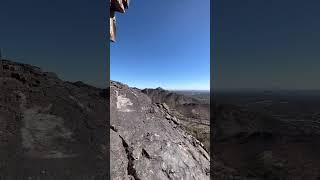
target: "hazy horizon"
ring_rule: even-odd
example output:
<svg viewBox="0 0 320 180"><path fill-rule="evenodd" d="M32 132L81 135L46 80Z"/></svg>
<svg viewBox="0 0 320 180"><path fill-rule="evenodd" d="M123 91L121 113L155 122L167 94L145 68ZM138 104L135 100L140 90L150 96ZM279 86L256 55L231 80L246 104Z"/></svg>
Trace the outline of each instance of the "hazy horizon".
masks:
<svg viewBox="0 0 320 180"><path fill-rule="evenodd" d="M121 83L127 84L130 87L134 87L140 89L150 88L151 89L155 89L159 87L163 89L173 91L177 90L188 91L196 90L201 91L210 91L210 88L207 89L205 88L202 89L201 86L190 86L189 84L189 87L195 87L193 88L184 89L182 88L176 88L164 85L166 84L164 83L149 83L152 85L148 86L146 85L142 86L144 85L140 86L142 85L137 85L134 83L132 83L124 81L116 80L112 79L112 80L117 81Z"/></svg>

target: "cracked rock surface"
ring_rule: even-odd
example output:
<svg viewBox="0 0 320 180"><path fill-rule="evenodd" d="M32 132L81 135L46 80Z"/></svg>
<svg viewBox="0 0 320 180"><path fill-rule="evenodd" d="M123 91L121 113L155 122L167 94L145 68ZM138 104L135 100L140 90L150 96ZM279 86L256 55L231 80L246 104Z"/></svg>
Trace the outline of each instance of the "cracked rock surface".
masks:
<svg viewBox="0 0 320 180"><path fill-rule="evenodd" d="M198 99L186 95L171 91L165 90L159 87L160 88L152 89L148 88L140 91L149 96L153 103L156 103L162 106L169 114L168 118L170 118L177 123L181 124L185 129L199 140L204 146L209 153L210 149L210 104L203 102Z"/></svg>
<svg viewBox="0 0 320 180"><path fill-rule="evenodd" d="M150 98L139 89L131 88L121 83L111 82L110 95L110 160L106 144L107 137L108 111L109 106L107 90L93 87L80 82L66 82L61 80L53 73L44 72L37 67L5 60L0 65L0 179L12 180L21 179L56 179L63 180L78 179L93 180L108 179L109 172L107 167L109 159L111 163L110 171L113 179L196 179L209 179L210 160L209 155L198 140L181 128L180 119L169 113L168 108L163 104L153 104Z"/></svg>
<svg viewBox="0 0 320 180"><path fill-rule="evenodd" d="M107 176L107 170L105 167L108 161L105 150L106 138L107 110L107 99L105 95L105 90L92 87L80 82L71 83L60 80L54 73L43 72L37 67L5 60L1 61L0 74L0 179L12 180L21 179L97 179L102 178Z"/></svg>
<svg viewBox="0 0 320 180"><path fill-rule="evenodd" d="M135 88L131 88L126 85L112 81L110 89L110 111L111 115L110 124L111 140L110 138L111 148L111 163L112 171L111 173L112 179L156 179L209 179L210 163L210 159L208 154L196 139L181 128L176 117L170 117L166 111L165 106L160 106L152 103L150 98L139 90Z"/></svg>

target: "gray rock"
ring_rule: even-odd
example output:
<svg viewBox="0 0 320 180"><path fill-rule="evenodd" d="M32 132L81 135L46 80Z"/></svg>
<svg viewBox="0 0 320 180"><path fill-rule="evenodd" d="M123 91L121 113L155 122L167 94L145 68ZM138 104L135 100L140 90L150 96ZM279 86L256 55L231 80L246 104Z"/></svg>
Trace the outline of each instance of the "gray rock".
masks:
<svg viewBox="0 0 320 180"><path fill-rule="evenodd" d="M161 113L160 107L152 103L150 98L145 94L116 82L111 83L111 101L110 105L111 111L111 123L118 127L118 132L115 132L118 136L111 137L111 144L116 143L118 137L122 137L123 147L126 151L127 162L127 172L117 173L112 174L112 179L122 178L127 179L131 176L137 179L209 179L209 171L210 161L208 153L200 146L194 144L192 138L183 138L188 136L184 130L170 123L172 117L167 114L168 121L165 115ZM121 159L124 155L118 152L117 146L111 145L111 151L116 153L120 157L114 159L115 169L119 169L117 159ZM150 114L150 109L154 110Z"/></svg>
<svg viewBox="0 0 320 180"><path fill-rule="evenodd" d="M178 120L175 116L170 119L176 124L179 125L180 123L179 118Z"/></svg>
<svg viewBox="0 0 320 180"><path fill-rule="evenodd" d="M107 132L108 102L107 90L93 87L81 82L65 82L52 75L32 66L8 61L2 61L4 66L0 73L0 169L4 179L49 179L53 177L57 179L106 179L110 170L106 169L109 155L106 146ZM154 105L149 97L138 89L129 87L124 84L112 81L110 85L110 155L112 179L209 179L209 171L210 161L208 153L197 143L196 139L174 123L178 118L168 113L163 106ZM165 119L166 113L170 119Z"/></svg>
<svg viewBox="0 0 320 180"><path fill-rule="evenodd" d="M106 134L106 126L107 122L106 118L108 105L106 96L102 96L104 90L89 86L81 86L77 83L65 82L57 78L56 74L42 72L41 69L30 65L17 63L5 60L1 62L0 75L0 168L0 179L26 179L29 177L33 179L65 179L93 179L107 176L108 172L106 167L108 160L105 146ZM90 105L94 104L94 109Z"/></svg>
<svg viewBox="0 0 320 180"><path fill-rule="evenodd" d="M165 110L170 111L170 109L166 103L162 103L162 106Z"/></svg>
<svg viewBox="0 0 320 180"><path fill-rule="evenodd" d="M167 114L166 117L171 122L177 126L180 126L190 133L202 142L207 152L211 151L210 150L210 104L207 104L205 101L203 102L198 99L186 94L165 90L159 87L155 89L144 89L140 91L147 94L154 104L155 103L159 107Z"/></svg>

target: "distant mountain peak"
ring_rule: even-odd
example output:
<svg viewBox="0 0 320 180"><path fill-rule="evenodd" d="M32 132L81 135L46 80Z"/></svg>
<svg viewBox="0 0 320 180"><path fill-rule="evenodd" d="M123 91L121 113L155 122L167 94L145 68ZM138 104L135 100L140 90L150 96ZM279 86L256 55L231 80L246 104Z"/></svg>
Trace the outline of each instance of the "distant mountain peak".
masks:
<svg viewBox="0 0 320 180"><path fill-rule="evenodd" d="M157 87L156 90L166 90L160 87Z"/></svg>

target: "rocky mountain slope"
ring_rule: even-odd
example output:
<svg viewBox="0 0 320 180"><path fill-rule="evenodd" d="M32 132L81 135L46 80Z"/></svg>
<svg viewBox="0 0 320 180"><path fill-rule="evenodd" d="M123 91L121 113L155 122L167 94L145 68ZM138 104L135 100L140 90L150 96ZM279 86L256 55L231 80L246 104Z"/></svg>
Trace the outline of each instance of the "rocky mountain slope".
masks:
<svg viewBox="0 0 320 180"><path fill-rule="evenodd" d="M146 88L148 89L143 89L142 92L146 94L151 98L154 103L159 103L163 102L170 106L170 107L174 108L177 106L187 104L200 104L200 101L191 97L180 94L166 90L165 90L160 87L159 87L155 89Z"/></svg>
<svg viewBox="0 0 320 180"><path fill-rule="evenodd" d="M141 92L141 90L132 88L118 82L112 82L111 85L111 143L111 156L112 175L113 179L121 179L121 177L140 179L209 179L210 162L210 158L208 154L204 149L199 141L181 128L179 119L169 113L167 105L159 103L153 103L149 97Z"/></svg>
<svg viewBox="0 0 320 180"><path fill-rule="evenodd" d="M102 179L108 175L106 168L107 156L105 149L106 139L107 107L107 99L105 95L105 90L92 87L79 82L72 83L62 81L53 73L42 72L39 68L32 66L5 60L1 62L0 75L0 179L84 179Z"/></svg>
<svg viewBox="0 0 320 180"><path fill-rule="evenodd" d="M164 104L154 104L149 97L140 91L117 82L111 82L110 95L109 100L108 90L96 88L80 82L66 82L59 79L54 73L42 72L39 68L29 65L3 60L0 65L0 179L12 180L21 179L57 179L62 180L77 179L94 180L107 179L111 171L111 179L209 179L210 158L200 142L182 128L177 117L169 113ZM107 133L109 129L108 123L110 123L110 159L107 146L108 138ZM110 172L107 168L109 160L111 161ZM110 106L110 115L108 110Z"/></svg>
<svg viewBox="0 0 320 180"><path fill-rule="evenodd" d="M142 92L149 96L153 103L162 103L166 104L169 113L176 117L180 120L182 126L189 132L204 144L205 148L209 153L210 149L210 104L204 102L192 97L162 89L163 88L157 88L155 89L143 89Z"/></svg>
<svg viewBox="0 0 320 180"><path fill-rule="evenodd" d="M320 176L320 158L317 152L320 150L319 133L320 124L315 122L306 120L303 122L290 121L277 118L264 113L251 111L240 106L224 104L213 105L214 112L213 116L214 142L214 151L215 161L218 161L233 171L225 172L226 168L222 169L220 176L229 177L225 179L248 179L267 180L280 179L289 180L293 179L300 180L304 179L317 180ZM218 173L217 168L213 171Z"/></svg>

